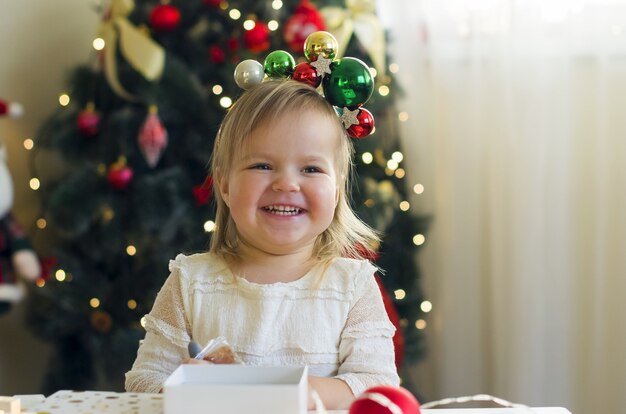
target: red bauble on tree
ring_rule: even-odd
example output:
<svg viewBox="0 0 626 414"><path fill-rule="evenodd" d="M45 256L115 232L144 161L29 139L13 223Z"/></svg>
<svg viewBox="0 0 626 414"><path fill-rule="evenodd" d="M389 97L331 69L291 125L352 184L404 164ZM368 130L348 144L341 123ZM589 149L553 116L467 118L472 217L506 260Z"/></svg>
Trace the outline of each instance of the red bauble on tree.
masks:
<svg viewBox="0 0 626 414"><path fill-rule="evenodd" d="M169 5L157 5L152 10L150 17L150 24L156 31L165 32L171 31L175 29L179 26L181 19L181 13L176 7Z"/></svg>
<svg viewBox="0 0 626 414"><path fill-rule="evenodd" d="M209 57L210 61L214 63L219 64L223 63L225 61L226 57L224 50L218 46L214 45L210 46L208 51L209 53Z"/></svg>
<svg viewBox="0 0 626 414"><path fill-rule="evenodd" d="M223 0L203 0L202 3L208 6L215 7L219 7Z"/></svg>
<svg viewBox="0 0 626 414"><path fill-rule="evenodd" d="M285 41L291 50L295 52L302 52L305 40L313 32L326 30L324 22L322 17L314 5L307 0L303 0L296 8L293 15L287 20L284 26L283 33Z"/></svg>
<svg viewBox="0 0 626 414"><path fill-rule="evenodd" d="M353 401L349 410L349 414L420 414L420 405L416 398L405 388L382 385L374 387L368 389Z"/></svg>
<svg viewBox="0 0 626 414"><path fill-rule="evenodd" d="M107 180L110 186L115 189L121 191L127 189L131 182L133 177L133 172L131 168L126 165L126 161L125 157L120 157L116 163L112 164L109 168L107 175Z"/></svg>
<svg viewBox="0 0 626 414"><path fill-rule="evenodd" d="M79 113L76 122L80 133L86 136L94 136L98 134L99 130L100 118L101 118L99 113L95 111L93 103L88 103L84 110Z"/></svg>
<svg viewBox="0 0 626 414"><path fill-rule="evenodd" d="M306 62L301 62L294 68L294 72L292 76L292 79L309 85L315 88L319 86L322 80L322 76L318 75L316 68Z"/></svg>
<svg viewBox="0 0 626 414"><path fill-rule="evenodd" d="M363 138L371 134L374 128L374 118L370 111L364 108L359 108L356 117L358 123L350 126L347 130L348 134L352 137L357 138Z"/></svg>
<svg viewBox="0 0 626 414"><path fill-rule="evenodd" d="M195 186L193 188L193 194L196 201L196 206L199 207L207 204L210 199L212 195L212 191L213 177L209 175L201 185Z"/></svg>
<svg viewBox="0 0 626 414"><path fill-rule="evenodd" d="M270 48L269 34L269 30L266 24L257 20L254 27L250 30L246 30L243 36L243 40L245 45L251 52L256 53L260 53L265 51Z"/></svg>
<svg viewBox="0 0 626 414"><path fill-rule="evenodd" d="M168 142L168 134L159 117L157 107L153 105L154 106L150 106L148 115L142 126L138 136L138 145L148 165L153 168L157 165Z"/></svg>

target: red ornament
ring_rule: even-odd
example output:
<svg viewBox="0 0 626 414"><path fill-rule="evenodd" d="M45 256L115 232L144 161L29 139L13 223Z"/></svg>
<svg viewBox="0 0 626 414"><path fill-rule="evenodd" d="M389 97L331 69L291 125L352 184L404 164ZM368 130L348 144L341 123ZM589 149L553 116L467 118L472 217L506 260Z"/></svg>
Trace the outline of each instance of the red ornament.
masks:
<svg viewBox="0 0 626 414"><path fill-rule="evenodd" d="M358 124L352 125L347 129L348 134L352 137L357 138L363 138L371 134L374 128L374 120L373 116L370 111L364 108L359 108L359 111L357 115Z"/></svg>
<svg viewBox="0 0 626 414"><path fill-rule="evenodd" d="M156 31L165 32L171 31L175 29L179 26L181 19L181 13L176 7L169 5L157 5L152 10L150 16L150 24Z"/></svg>
<svg viewBox="0 0 626 414"><path fill-rule="evenodd" d="M17 118L23 114L23 109L22 105L16 102L8 102L0 99L0 116L8 116L13 118Z"/></svg>
<svg viewBox="0 0 626 414"><path fill-rule="evenodd" d="M227 42L227 44L229 51L234 52L235 52L240 49L238 48L240 47L239 40L235 37L231 37Z"/></svg>
<svg viewBox="0 0 626 414"><path fill-rule="evenodd" d="M127 189L131 182L133 177L133 172L131 168L126 165L126 161L124 157L120 157L120 159L115 163L111 165L107 174L107 179L110 186L115 189L121 191Z"/></svg>
<svg viewBox="0 0 626 414"><path fill-rule="evenodd" d="M212 196L212 190L213 178L212 176L208 176L203 183L203 184L193 187L193 191L194 197L196 201L196 206L199 207L204 205L208 203Z"/></svg>
<svg viewBox="0 0 626 414"><path fill-rule="evenodd" d="M141 128L138 137L138 144L143 155L148 165L152 168L156 166L168 142L168 136L167 132L158 116L158 111L156 106L150 106L148 115Z"/></svg>
<svg viewBox="0 0 626 414"><path fill-rule="evenodd" d="M287 20L284 26L283 34L285 41L291 50L295 52L302 52L305 40L313 32L326 30L323 18L314 5L307 0L303 0L296 8L293 15Z"/></svg>
<svg viewBox="0 0 626 414"><path fill-rule="evenodd" d="M420 414L420 406L418 401L409 391L402 387L396 387L384 385L373 387L368 389L352 402L348 414Z"/></svg>
<svg viewBox="0 0 626 414"><path fill-rule="evenodd" d="M269 34L269 30L266 24L257 20L254 27L250 30L245 31L243 36L243 40L245 45L251 52L256 53L260 53L265 51L270 48Z"/></svg>
<svg viewBox="0 0 626 414"><path fill-rule="evenodd" d="M212 62L216 64L220 64L224 62L226 58L225 53L219 46L209 46L209 57L211 61Z"/></svg>
<svg viewBox="0 0 626 414"><path fill-rule="evenodd" d="M380 290L385 309L390 320L396 329L393 339L395 358L395 364L398 371L402 365L404 357L404 348L405 344L403 331L400 325L400 319L391 297L384 287L377 274L376 281Z"/></svg>
<svg viewBox="0 0 626 414"><path fill-rule="evenodd" d="M206 6L219 7L222 2L222 0L203 0L203 4L208 5Z"/></svg>
<svg viewBox="0 0 626 414"><path fill-rule="evenodd" d="M319 86L322 80L322 76L319 76L315 67L306 62L303 62L295 66L292 79L309 85L315 88Z"/></svg>
<svg viewBox="0 0 626 414"><path fill-rule="evenodd" d="M99 113L94 110L94 105L91 103L89 103L84 110L80 112L77 118L77 126L79 130L83 135L91 137L97 135L99 131L100 116Z"/></svg>

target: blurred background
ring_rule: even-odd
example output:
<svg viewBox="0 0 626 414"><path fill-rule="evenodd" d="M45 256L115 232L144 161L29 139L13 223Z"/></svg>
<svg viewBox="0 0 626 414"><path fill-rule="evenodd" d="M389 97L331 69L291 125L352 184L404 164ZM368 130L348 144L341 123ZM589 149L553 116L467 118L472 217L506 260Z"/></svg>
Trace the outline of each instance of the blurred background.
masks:
<svg viewBox="0 0 626 414"><path fill-rule="evenodd" d="M149 187L165 188L155 177L177 163L201 165L208 152L192 162L176 134L183 134L186 143L213 142L210 135L229 103L221 99L237 93L230 78L237 62L248 57L262 60L269 51L289 46L285 28L290 25L302 31L321 27L346 38L346 55L360 57L376 71L371 109L376 119L376 132L358 144L359 187L354 196L361 215L391 235L380 248L383 288L402 337L395 344L405 357L400 363L404 383L424 401L483 393L534 406L565 406L572 412L626 413L626 301L626 124L622 100L626 93L626 0L444 0L244 2L171 2L183 15L178 24L170 13L158 20L151 12L162 3L139 0L127 21L179 60L169 59L157 92L117 50L119 84L138 101L121 96L104 73L103 52L93 49L102 22L111 21L110 2L3 0L0 33L6 52L0 66L0 99L24 105L21 117L1 116L0 131L14 192L11 210L41 260L42 276L28 286L28 297L0 316L0 395L46 392L65 387L116 389L115 373L103 372L117 343L137 344L141 319L164 275L149 283L155 265L134 267L144 250L166 255L164 267L173 252L196 248L180 244L174 235L164 238L162 251L137 238L129 245L129 233L102 230L126 213L119 200L130 194L142 205L153 197ZM157 167L148 166L140 146L125 138L128 130L141 131L153 105L158 105L159 120L171 134ZM206 182L199 168L175 186L170 175L163 175L167 188L198 190L188 197L190 208L200 203ZM124 185L123 176L111 181L121 154L143 184L119 194L106 186ZM172 97L197 93L202 99L206 126ZM202 227L196 239L207 238L210 209L202 203L192 215ZM94 134L112 145L84 143L92 112L102 120ZM109 210L91 202L110 190ZM203 60L184 46L202 40ZM138 221L128 214L129 223L141 222L146 234L156 231L147 219ZM123 296L150 283L143 299ZM104 292L122 292L123 305L117 306ZM182 73L193 74L193 82L168 82ZM191 117L192 132L176 123L183 115ZM160 211L142 211L160 224ZM104 243L105 237L123 237L122 243ZM390 260L394 251L411 257ZM259 22L267 23L267 31L258 34ZM117 246L122 258L105 249ZM95 228L92 209L100 211ZM378 41L382 29L387 34L384 43ZM240 39L234 50L231 38Z"/></svg>

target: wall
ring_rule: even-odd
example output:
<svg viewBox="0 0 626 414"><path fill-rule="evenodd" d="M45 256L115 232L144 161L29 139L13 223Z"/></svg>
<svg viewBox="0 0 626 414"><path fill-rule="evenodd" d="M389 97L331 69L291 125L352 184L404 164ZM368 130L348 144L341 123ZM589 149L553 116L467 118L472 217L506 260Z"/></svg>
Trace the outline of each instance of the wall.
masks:
<svg viewBox="0 0 626 414"><path fill-rule="evenodd" d="M99 19L96 2L81 0L36 1L32 0L3 0L0 16L0 36L3 46L0 69L0 99L22 103L26 113L19 119L0 118L0 138L7 147L9 169L12 174L15 191L13 211L18 221L31 236L38 251L46 251L45 241L37 239L33 225L39 213L38 195L28 187L31 174L29 167L29 154L22 145L23 140L29 137L36 139L36 131L43 121L58 105L58 98L70 69L79 63L86 62L92 54L91 44ZM40 392L39 388L50 352L49 346L39 341L25 328L23 320L24 308L16 305L10 313L0 317L0 395L8 395Z"/></svg>

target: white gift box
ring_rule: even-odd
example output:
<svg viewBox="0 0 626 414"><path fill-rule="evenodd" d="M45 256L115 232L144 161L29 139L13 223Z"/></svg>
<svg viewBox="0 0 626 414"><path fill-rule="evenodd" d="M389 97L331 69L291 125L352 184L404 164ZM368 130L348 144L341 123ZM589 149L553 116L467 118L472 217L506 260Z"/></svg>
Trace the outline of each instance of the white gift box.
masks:
<svg viewBox="0 0 626 414"><path fill-rule="evenodd" d="M164 384L164 414L205 414L209 412L224 414L239 414L250 412L280 414L305 414L307 410L308 384L308 367L264 367L240 365L226 365L200 364L198 365L180 365L167 379Z"/></svg>

